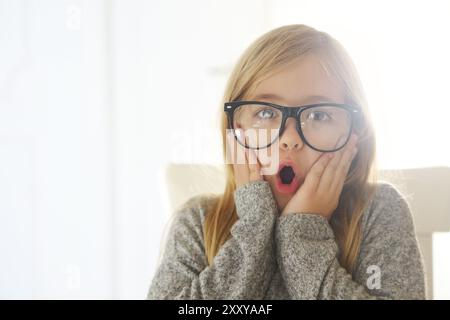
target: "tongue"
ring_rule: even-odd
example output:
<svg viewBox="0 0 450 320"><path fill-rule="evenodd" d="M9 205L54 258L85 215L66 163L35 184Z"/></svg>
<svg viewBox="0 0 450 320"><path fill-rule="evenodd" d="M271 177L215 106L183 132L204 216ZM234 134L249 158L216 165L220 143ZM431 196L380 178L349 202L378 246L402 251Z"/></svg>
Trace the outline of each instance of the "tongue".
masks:
<svg viewBox="0 0 450 320"><path fill-rule="evenodd" d="M295 176L295 174L291 166L285 166L280 172L279 174L282 182L284 184L290 184L294 178Z"/></svg>

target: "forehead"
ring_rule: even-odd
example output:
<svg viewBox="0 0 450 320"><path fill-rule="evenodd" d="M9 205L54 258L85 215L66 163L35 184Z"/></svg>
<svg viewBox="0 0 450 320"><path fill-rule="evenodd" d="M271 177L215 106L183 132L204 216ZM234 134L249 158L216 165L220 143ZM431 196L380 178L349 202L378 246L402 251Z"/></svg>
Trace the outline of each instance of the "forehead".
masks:
<svg viewBox="0 0 450 320"><path fill-rule="evenodd" d="M283 67L259 83L254 90L250 97L253 99L266 100L277 103L294 106L320 102L329 102L344 103L345 96L343 91L334 78L325 71L317 58L312 55L308 55L299 58L287 66ZM276 99L273 95L279 96Z"/></svg>

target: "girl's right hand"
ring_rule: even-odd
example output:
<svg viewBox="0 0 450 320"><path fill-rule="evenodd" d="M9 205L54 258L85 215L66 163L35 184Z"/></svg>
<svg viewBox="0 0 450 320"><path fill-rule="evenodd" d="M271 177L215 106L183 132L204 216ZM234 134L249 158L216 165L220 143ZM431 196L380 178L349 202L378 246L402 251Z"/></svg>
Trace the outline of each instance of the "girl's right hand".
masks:
<svg viewBox="0 0 450 320"><path fill-rule="evenodd" d="M254 150L243 147L236 139L234 135L230 129L227 133L227 146L228 150L227 154L231 156L229 161L232 161L233 165L236 187L236 189L241 186L246 184L252 181L258 181L263 180L263 176L261 174L261 166ZM241 131L241 136L245 137L242 130L236 129ZM230 152L230 150L234 150L234 152Z"/></svg>

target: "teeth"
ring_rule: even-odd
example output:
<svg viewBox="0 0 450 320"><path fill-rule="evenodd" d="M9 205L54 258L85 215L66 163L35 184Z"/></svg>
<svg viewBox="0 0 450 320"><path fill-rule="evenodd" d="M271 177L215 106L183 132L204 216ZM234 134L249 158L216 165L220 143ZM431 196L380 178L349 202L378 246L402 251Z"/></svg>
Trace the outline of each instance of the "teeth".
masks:
<svg viewBox="0 0 450 320"><path fill-rule="evenodd" d="M295 176L295 173L292 167L290 166L286 166L282 168L279 173L280 178L283 184L290 184L293 180Z"/></svg>

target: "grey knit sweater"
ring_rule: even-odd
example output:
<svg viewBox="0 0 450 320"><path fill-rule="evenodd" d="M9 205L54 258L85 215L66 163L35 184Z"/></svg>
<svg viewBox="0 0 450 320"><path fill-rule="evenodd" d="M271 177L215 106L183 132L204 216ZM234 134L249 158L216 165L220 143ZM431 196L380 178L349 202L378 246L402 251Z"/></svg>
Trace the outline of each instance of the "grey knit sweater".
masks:
<svg viewBox="0 0 450 320"><path fill-rule="evenodd" d="M327 220L319 215L300 213L279 217L277 205L267 181L252 181L235 190L234 195L238 219L231 229L231 237L220 249L211 266L208 266L205 253L202 228L206 213L214 200L214 196L204 195L193 197L174 215L162 253L162 258L153 277L148 293L147 299L425 299L425 285L422 255L419 249L409 205L399 191L388 183L378 183L375 196L362 216L362 242L354 273L350 274L338 263L337 256L339 252L332 228Z"/></svg>

